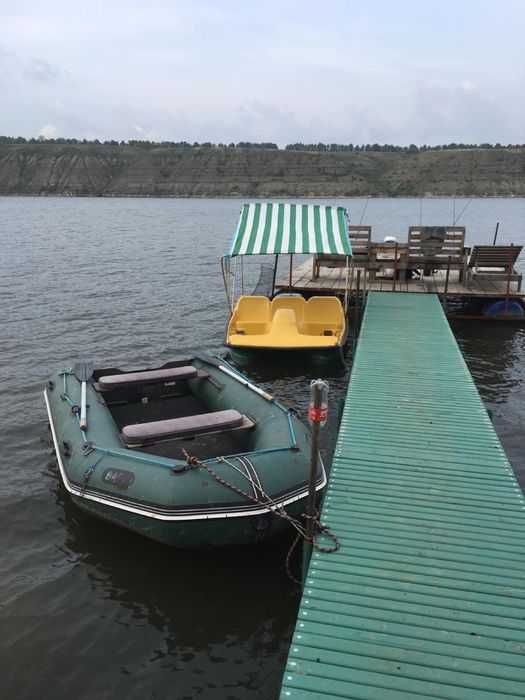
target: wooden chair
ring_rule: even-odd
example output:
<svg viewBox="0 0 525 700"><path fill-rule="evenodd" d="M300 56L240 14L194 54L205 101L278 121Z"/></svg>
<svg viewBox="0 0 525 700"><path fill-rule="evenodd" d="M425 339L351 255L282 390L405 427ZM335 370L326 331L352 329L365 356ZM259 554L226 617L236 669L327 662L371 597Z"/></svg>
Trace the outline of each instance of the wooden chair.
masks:
<svg viewBox="0 0 525 700"><path fill-rule="evenodd" d="M463 280L466 272L467 258L465 247L465 227L457 226L410 226L408 240L408 258L407 265L409 269L422 269L424 274L430 274L435 269L450 269L459 271L459 281Z"/></svg>
<svg viewBox="0 0 525 700"><path fill-rule="evenodd" d="M357 265L362 264L366 265L369 261L371 237L372 226L362 225L349 225L348 229L350 242L352 249L352 261ZM342 255L328 254L321 254L319 255L314 255L313 264L312 278L315 279L319 278L320 267L325 267L334 268L346 266L346 256Z"/></svg>
<svg viewBox="0 0 525 700"><path fill-rule="evenodd" d="M467 273L469 279L488 279L500 281L517 281L517 291L520 292L522 283L522 273L514 267L523 248L521 245L474 245L472 251L468 264Z"/></svg>

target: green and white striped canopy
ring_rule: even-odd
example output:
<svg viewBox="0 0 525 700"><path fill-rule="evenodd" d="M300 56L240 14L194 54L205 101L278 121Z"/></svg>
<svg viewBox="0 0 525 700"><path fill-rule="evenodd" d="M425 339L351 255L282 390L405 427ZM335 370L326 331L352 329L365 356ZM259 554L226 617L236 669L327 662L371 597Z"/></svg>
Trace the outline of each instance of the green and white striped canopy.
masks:
<svg viewBox="0 0 525 700"><path fill-rule="evenodd" d="M243 205L239 222L230 252L231 256L244 255L320 253L346 255L352 254L347 225L348 217L346 209L342 207L277 203L251 203Z"/></svg>

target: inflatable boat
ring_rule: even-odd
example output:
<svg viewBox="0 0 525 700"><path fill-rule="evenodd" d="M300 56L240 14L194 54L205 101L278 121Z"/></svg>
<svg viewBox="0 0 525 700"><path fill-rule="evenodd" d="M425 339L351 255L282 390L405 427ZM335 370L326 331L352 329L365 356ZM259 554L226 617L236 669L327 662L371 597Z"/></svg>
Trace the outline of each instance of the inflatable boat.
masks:
<svg viewBox="0 0 525 700"><path fill-rule="evenodd" d="M182 548L213 547L257 542L276 534L286 525L285 515L299 516L304 510L309 470L310 434L297 415L221 359L197 357L187 360L171 362L157 368L126 371L116 368L92 369L82 365L56 373L45 386L44 397L61 479L74 502L87 512L155 540ZM319 457L316 490L321 491L326 483L325 469Z"/></svg>

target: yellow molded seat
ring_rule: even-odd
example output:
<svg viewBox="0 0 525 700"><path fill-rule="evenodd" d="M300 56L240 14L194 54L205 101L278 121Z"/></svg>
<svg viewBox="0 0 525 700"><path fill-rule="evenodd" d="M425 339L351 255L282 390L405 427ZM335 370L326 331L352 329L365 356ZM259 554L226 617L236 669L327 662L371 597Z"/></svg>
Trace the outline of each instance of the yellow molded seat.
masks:
<svg viewBox="0 0 525 700"><path fill-rule="evenodd" d="M341 335L345 327L345 320L344 311L341 303L337 297L326 297L316 296L310 298L306 304L305 318L303 332L312 335L325 335L331 333L336 336Z"/></svg>
<svg viewBox="0 0 525 700"><path fill-rule="evenodd" d="M229 324L228 335L238 333L243 335L260 334L268 333L271 316L270 309L270 301L267 297L261 296L241 296L238 301Z"/></svg>

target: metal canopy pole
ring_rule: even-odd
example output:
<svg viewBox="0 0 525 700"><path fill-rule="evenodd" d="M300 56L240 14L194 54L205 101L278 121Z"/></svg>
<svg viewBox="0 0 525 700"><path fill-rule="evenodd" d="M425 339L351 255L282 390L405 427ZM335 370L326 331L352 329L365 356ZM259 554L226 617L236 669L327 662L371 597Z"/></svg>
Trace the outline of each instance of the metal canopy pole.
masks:
<svg viewBox="0 0 525 700"><path fill-rule="evenodd" d="M278 260L278 254L276 254L275 257L275 261L273 275L272 283L271 298L273 298L275 290L275 286L277 270Z"/></svg>
<svg viewBox="0 0 525 700"><path fill-rule="evenodd" d="M348 311L349 295L349 284L350 274L349 263L350 259L349 256L346 256L346 269L345 290L344 305L345 317Z"/></svg>
<svg viewBox="0 0 525 700"><path fill-rule="evenodd" d="M226 297L230 312L230 314L233 313L233 308L232 303L230 297L229 280L230 272L230 256L221 256L221 269L225 291Z"/></svg>

